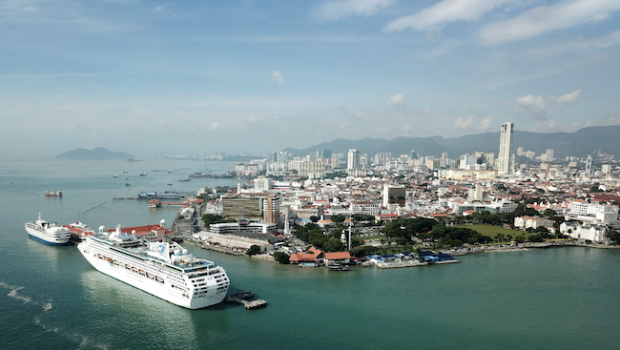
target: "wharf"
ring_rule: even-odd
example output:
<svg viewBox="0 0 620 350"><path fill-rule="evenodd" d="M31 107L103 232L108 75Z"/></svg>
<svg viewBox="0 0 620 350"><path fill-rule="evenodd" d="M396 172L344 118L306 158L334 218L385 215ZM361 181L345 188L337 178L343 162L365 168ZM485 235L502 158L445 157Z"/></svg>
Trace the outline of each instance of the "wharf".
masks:
<svg viewBox="0 0 620 350"><path fill-rule="evenodd" d="M426 262L421 263L419 262L387 262L385 263L377 264L376 267L382 269L400 268L409 267L425 266L430 265Z"/></svg>
<svg viewBox="0 0 620 350"><path fill-rule="evenodd" d="M246 309L252 310L264 307L268 304L266 301L261 299L253 300L245 300L252 298L254 294L250 291L242 292L226 297L226 302L234 302L238 303L243 304Z"/></svg>
<svg viewBox="0 0 620 350"><path fill-rule="evenodd" d="M185 240L184 243L185 244L193 245L201 248L207 250L215 251L221 253L227 254L235 256L244 256L245 254L241 252L214 245L207 245L203 243L196 242L192 240Z"/></svg>
<svg viewBox="0 0 620 350"><path fill-rule="evenodd" d="M460 261L458 260L443 260L445 261L440 261L434 262L435 265L440 264L445 264L460 263Z"/></svg>

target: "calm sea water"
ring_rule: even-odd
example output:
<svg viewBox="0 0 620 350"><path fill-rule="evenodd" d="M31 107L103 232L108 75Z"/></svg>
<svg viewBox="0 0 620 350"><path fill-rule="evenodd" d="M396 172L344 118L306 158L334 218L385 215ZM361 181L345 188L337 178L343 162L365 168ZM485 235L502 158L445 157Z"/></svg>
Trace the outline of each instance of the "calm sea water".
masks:
<svg viewBox="0 0 620 350"><path fill-rule="evenodd" d="M170 187L179 190L195 191L201 186L236 185L236 180L197 180L187 183L177 181L196 171L223 171L231 165L223 162L159 161L134 162L8 161L0 162L0 349L45 348L64 349L279 349L315 348L334 349L376 348L441 349L618 349L620 342L620 276L620 252L585 248L571 248L483 254L461 258L462 264L387 270L356 268L347 273L331 273L323 269L304 269L245 258L234 257L189 247L195 255L213 260L225 267L232 281L232 289L250 290L270 304L264 309L249 311L239 306L222 304L201 310L185 310L108 277L94 270L74 247L51 247L28 238L23 226L25 222L35 220L40 211L46 220L64 223L80 220L93 227L121 225L128 226L158 223L162 218L171 223L177 213L175 209L148 210L145 202L111 198L133 196L142 190L162 191ZM44 190L61 190L63 199L43 197ZM148 172L148 177L137 177L139 172Z"/></svg>

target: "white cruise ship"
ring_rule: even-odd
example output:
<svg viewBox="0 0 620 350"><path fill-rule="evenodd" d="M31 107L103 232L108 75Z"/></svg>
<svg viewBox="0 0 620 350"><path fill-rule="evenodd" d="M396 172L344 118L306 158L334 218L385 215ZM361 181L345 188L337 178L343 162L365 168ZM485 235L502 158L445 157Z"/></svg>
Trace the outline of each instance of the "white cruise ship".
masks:
<svg viewBox="0 0 620 350"><path fill-rule="evenodd" d="M29 222L25 224L25 228L28 234L32 237L47 244L56 245L68 245L71 237L71 231L64 227L59 226L55 223L50 223L42 219L39 212L39 216L35 223Z"/></svg>
<svg viewBox="0 0 620 350"><path fill-rule="evenodd" d="M100 227L98 234L86 237L82 243L78 244L78 248L85 258L99 271L160 298L189 309L197 309L207 307L221 302L226 295L230 282L224 269L207 260L196 258L185 249L175 242L144 242L134 235L121 232L120 227L110 234L106 235L104 227Z"/></svg>

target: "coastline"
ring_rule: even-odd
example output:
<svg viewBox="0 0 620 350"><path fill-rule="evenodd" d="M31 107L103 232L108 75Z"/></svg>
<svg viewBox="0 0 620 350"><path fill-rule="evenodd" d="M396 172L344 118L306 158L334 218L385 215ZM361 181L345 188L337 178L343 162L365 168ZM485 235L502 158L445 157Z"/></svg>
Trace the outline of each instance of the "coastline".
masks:
<svg viewBox="0 0 620 350"><path fill-rule="evenodd" d="M460 256L484 253L500 252L521 251L526 251L530 249L540 249L566 247L584 247L600 249L620 249L620 246L616 246L597 244L593 243L589 244L578 242L541 242L539 243L526 243L514 246L494 247L490 247L472 248L471 250L463 251L455 251L447 250L445 252L454 256Z"/></svg>

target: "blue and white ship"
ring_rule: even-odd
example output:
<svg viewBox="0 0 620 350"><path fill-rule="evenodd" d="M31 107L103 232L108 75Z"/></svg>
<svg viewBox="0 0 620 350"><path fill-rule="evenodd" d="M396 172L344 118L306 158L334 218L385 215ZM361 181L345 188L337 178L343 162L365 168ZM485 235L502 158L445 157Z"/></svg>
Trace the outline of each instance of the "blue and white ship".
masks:
<svg viewBox="0 0 620 350"><path fill-rule="evenodd" d="M68 245L71 237L71 231L65 227L59 226L55 223L50 223L42 219L39 212L39 218L34 223L30 222L25 224L25 228L28 234L33 238L47 244L56 245Z"/></svg>

